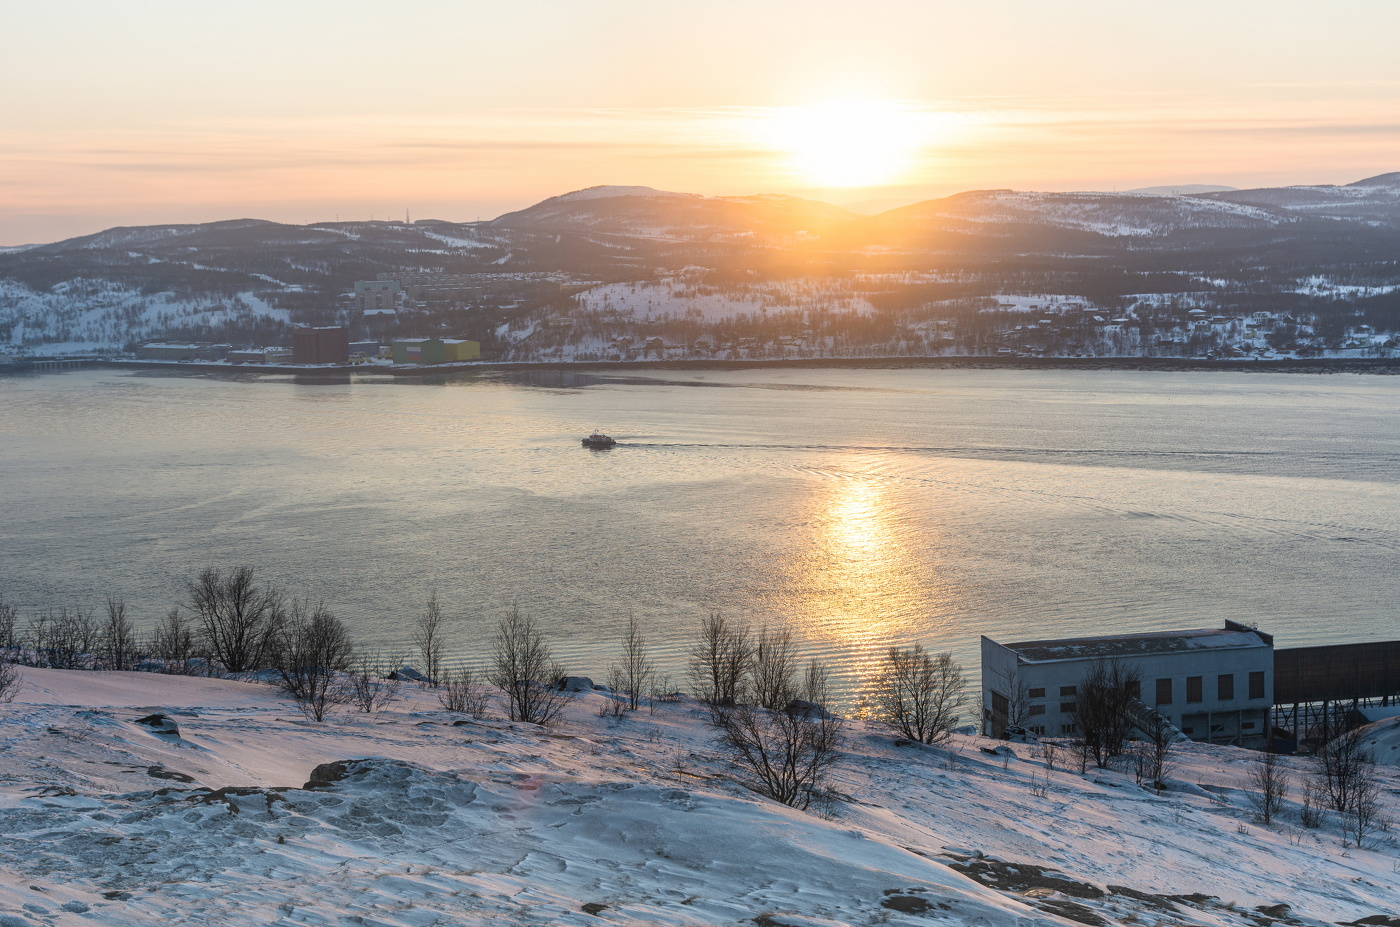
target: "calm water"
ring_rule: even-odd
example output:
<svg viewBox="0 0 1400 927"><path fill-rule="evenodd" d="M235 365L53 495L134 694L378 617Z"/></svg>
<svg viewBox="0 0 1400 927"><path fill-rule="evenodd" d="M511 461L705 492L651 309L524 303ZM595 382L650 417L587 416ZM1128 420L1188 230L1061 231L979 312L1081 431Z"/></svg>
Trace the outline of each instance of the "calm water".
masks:
<svg viewBox="0 0 1400 927"><path fill-rule="evenodd" d="M205 565L255 564L264 578L327 603L373 645L406 649L409 625L433 589L451 616L454 647L463 658L480 658L494 622L513 602L545 622L560 656L576 671L603 678L625 615L640 616L677 681L695 622L710 610L792 628L809 652L830 658L849 678L891 642L953 650L975 674L979 633L1005 640L1212 625L1228 618L1257 622L1284 646L1400 637L1400 378L1348 375L972 370L697 371L644 377L571 375L413 383L371 378L327 386L272 377L237 380L92 371L0 379L0 591L28 615L38 608L96 604L118 594L145 620L181 601L185 581ZM582 450L578 440L596 425L624 443L610 453Z"/></svg>

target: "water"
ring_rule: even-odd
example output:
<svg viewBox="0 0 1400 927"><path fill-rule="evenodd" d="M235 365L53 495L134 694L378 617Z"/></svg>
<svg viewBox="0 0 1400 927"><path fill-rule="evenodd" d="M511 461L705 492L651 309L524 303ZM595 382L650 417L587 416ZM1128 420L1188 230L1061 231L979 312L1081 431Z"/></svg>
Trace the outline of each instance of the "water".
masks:
<svg viewBox="0 0 1400 927"><path fill-rule="evenodd" d="M185 582L204 566L248 564L290 592L324 601L370 645L407 651L411 622L434 591L451 618L451 648L460 659L481 659L497 618L513 604L539 618L573 671L603 678L627 614L638 615L678 685L695 623L710 611L792 629L806 651L832 661L849 687L891 643L952 650L975 675L979 634L1007 640L1219 625L1226 618L1256 622L1283 646L1396 638L1400 581L1400 379L1376 376L1095 371L786 369L680 372L635 377L602 373L408 382L372 377L319 385L274 376L224 379L93 370L0 379L0 591L27 616L42 608L99 605L111 593L147 622L183 600ZM589 452L578 440L596 426L623 442L615 451Z"/></svg>

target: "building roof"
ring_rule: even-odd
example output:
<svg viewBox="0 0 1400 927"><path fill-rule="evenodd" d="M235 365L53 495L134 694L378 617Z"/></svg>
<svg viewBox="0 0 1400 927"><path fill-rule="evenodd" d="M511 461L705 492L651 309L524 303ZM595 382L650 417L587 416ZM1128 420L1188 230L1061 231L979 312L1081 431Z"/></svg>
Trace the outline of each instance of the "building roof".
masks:
<svg viewBox="0 0 1400 927"><path fill-rule="evenodd" d="M1134 634L1011 643L1002 645L1029 663L1142 656L1208 650L1227 650L1266 647L1272 647L1272 636L1228 620L1224 628L1138 633Z"/></svg>

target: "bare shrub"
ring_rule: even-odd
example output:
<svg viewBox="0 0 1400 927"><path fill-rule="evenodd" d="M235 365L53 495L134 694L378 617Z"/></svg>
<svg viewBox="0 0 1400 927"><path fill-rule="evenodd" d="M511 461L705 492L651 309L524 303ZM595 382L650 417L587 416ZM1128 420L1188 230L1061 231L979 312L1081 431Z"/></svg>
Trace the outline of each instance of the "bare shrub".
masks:
<svg viewBox="0 0 1400 927"><path fill-rule="evenodd" d="M1263 754L1253 762L1246 776L1245 790L1250 802L1265 825L1271 824L1274 818L1282 811L1289 787L1289 775L1279 755L1271 751Z"/></svg>
<svg viewBox="0 0 1400 927"><path fill-rule="evenodd" d="M733 624L715 611L702 621L698 641L692 646L689 673L698 699L713 707L730 706L743 700L745 683L753 650L753 645L747 628Z"/></svg>
<svg viewBox="0 0 1400 927"><path fill-rule="evenodd" d="M468 667L445 673L439 693L439 704L449 712L470 714L473 718L480 719L486 717L489 700L489 694L477 684L475 673Z"/></svg>
<svg viewBox="0 0 1400 927"><path fill-rule="evenodd" d="M808 663L802 678L799 695L801 699L825 709L831 701L830 673L827 667L813 657Z"/></svg>
<svg viewBox="0 0 1400 927"><path fill-rule="evenodd" d="M824 789L829 770L838 759L841 721L823 711L793 704L785 709L770 710L748 705L734 705L720 712L720 746L740 771L740 779L746 787L764 796L799 809L807 809Z"/></svg>
<svg viewBox="0 0 1400 927"><path fill-rule="evenodd" d="M959 720L967 699L966 685L961 667L948 652L930 656L919 643L907 648L892 647L887 654L874 681L874 714L877 719L891 726L905 738L927 744L941 743L947 739Z"/></svg>
<svg viewBox="0 0 1400 927"><path fill-rule="evenodd" d="M281 624L274 647L275 667L280 677L280 685L296 702L298 706L310 720L321 722L335 706L349 700L349 693L341 674L348 669L353 658L353 642L342 621L319 603L313 608L304 603L294 602L288 619Z"/></svg>
<svg viewBox="0 0 1400 927"><path fill-rule="evenodd" d="M755 641L749 666L750 690L756 705L771 710L785 708L798 694L798 662L797 651L790 631L786 629L762 631Z"/></svg>
<svg viewBox="0 0 1400 927"><path fill-rule="evenodd" d="M32 620L28 632L28 643L37 664L57 669L87 669L90 658L98 648L99 631L90 613L79 607L70 612L67 608L42 612Z"/></svg>
<svg viewBox="0 0 1400 927"><path fill-rule="evenodd" d="M1388 828L1388 823L1382 816L1379 801L1380 786L1374 776L1368 776L1358 780L1352 793L1350 808L1343 817L1341 824L1344 837L1359 848L1366 848L1374 843L1376 834Z"/></svg>
<svg viewBox="0 0 1400 927"><path fill-rule="evenodd" d="M564 667L556 661L534 619L514 609L501 619L497 627L489 681L507 695L507 712L510 720L545 725L554 720L572 698L572 693L564 690L557 684L566 674Z"/></svg>
<svg viewBox="0 0 1400 927"><path fill-rule="evenodd" d="M1155 711L1148 713L1143 723L1144 741L1137 745L1135 756L1135 776L1139 785L1148 785L1160 792L1166 788L1165 779L1173 764L1171 754L1176 736L1176 731L1165 716Z"/></svg>
<svg viewBox="0 0 1400 927"><path fill-rule="evenodd" d="M1323 810L1326 805L1326 795L1322 788L1313 779L1304 782L1300 812L1300 822L1305 828L1316 829L1321 827L1324 821L1324 815Z"/></svg>
<svg viewBox="0 0 1400 927"><path fill-rule="evenodd" d="M646 694L654 687L656 676L655 666L650 657L649 645L636 616L629 616L627 627L624 634L622 659L611 666L608 686L621 696L627 710L637 710Z"/></svg>
<svg viewBox="0 0 1400 927"><path fill-rule="evenodd" d="M151 637L149 648L153 657L160 661L166 673L186 675L192 673L192 664L195 654L195 637L189 621L180 613L178 608L172 608L154 630Z"/></svg>
<svg viewBox="0 0 1400 927"><path fill-rule="evenodd" d="M1375 761L1370 751L1364 747L1361 731L1355 730L1331 739L1316 755L1317 766L1314 778L1332 810L1342 815L1352 810L1357 795L1375 784Z"/></svg>
<svg viewBox="0 0 1400 927"><path fill-rule="evenodd" d="M273 586L258 586L252 567L243 565L226 574L215 568L208 568L188 584L189 606L199 624L199 639L210 656L224 667L225 671L235 674L257 670L267 665L270 651L285 617L281 595Z"/></svg>
<svg viewBox="0 0 1400 927"><path fill-rule="evenodd" d="M9 703L15 698L22 684L23 675L18 666L9 660L5 654L0 653L0 703Z"/></svg>
<svg viewBox="0 0 1400 927"><path fill-rule="evenodd" d="M377 654L359 654L352 660L347 675L348 701L361 711L367 713L374 713L382 710L398 698L401 684L397 678L389 678L394 668L402 665L402 661L395 655L386 659Z"/></svg>
<svg viewBox="0 0 1400 927"><path fill-rule="evenodd" d="M430 685L437 686L442 673L444 645L443 636L443 626L444 617L435 591L431 593L423 612L416 621L412 639L422 664L422 671L430 681Z"/></svg>
<svg viewBox="0 0 1400 927"><path fill-rule="evenodd" d="M1096 660L1076 686L1076 723L1084 743L1097 766L1105 768L1110 759L1123 753L1133 726L1131 709L1135 691L1140 688L1141 678L1137 669L1126 665L1117 660Z"/></svg>
<svg viewBox="0 0 1400 927"><path fill-rule="evenodd" d="M139 654L135 629L127 614L123 599L109 597L106 602L106 617L101 628L100 654L103 667L108 670L127 671L135 668Z"/></svg>

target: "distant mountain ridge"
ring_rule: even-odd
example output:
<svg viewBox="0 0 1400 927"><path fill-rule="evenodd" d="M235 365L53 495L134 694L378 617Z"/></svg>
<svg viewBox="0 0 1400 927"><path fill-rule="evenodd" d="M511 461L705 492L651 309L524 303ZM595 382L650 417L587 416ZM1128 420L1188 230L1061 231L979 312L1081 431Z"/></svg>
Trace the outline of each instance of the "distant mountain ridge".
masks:
<svg viewBox="0 0 1400 927"><path fill-rule="evenodd" d="M1188 193L970 191L865 215L828 203L786 195L708 196L636 186L597 186L565 193L487 221L327 222L298 226L248 218L207 223L120 227L59 242L0 251L0 345L126 345L152 337L272 339L290 323L351 319L355 281L431 275L480 278L471 287L492 297L469 312L422 318L406 314L400 326L490 340L508 322L545 304L548 289L647 281L695 269L703 276L676 286L677 311L696 311L709 320L720 308L697 309L719 289L768 281L775 292L733 302L734 313L796 304L777 294L784 280L841 280L840 286L807 286L807 293L840 292L843 306L927 307L952 299L994 299L1007 294L1055 294L1104 306L1109 318L1143 295L1208 313L1285 310L1386 326L1393 311L1400 329L1400 171L1348 183Z"/></svg>

